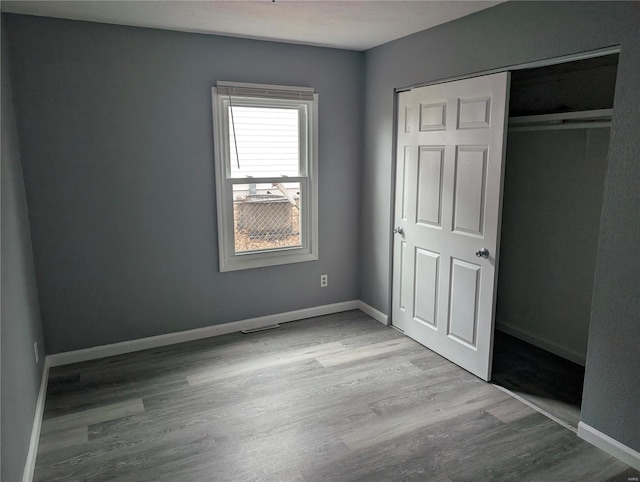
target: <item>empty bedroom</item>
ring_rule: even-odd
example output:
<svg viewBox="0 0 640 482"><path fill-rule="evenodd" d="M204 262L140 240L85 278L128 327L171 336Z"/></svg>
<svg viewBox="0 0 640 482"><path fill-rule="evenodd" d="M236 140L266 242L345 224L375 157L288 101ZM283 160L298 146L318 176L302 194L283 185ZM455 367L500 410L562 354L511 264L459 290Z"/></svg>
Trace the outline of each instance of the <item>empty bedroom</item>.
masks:
<svg viewBox="0 0 640 482"><path fill-rule="evenodd" d="M640 110L640 3L584 1L263 1L192 2L2 1L1 464L1 481L165 481L637 480L640 475ZM567 410L534 384L540 379L572 404ZM525 349L555 363L539 367L524 364Z"/></svg>

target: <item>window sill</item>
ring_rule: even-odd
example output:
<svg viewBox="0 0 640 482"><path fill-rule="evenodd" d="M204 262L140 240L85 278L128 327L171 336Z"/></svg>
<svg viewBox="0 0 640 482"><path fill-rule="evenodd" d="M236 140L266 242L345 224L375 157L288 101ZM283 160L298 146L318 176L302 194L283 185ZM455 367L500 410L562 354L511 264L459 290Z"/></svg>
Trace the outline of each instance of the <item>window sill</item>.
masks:
<svg viewBox="0 0 640 482"><path fill-rule="evenodd" d="M313 261L318 260L318 254L306 251L298 252L275 252L239 255L221 259L220 272L226 272L265 267L303 262Z"/></svg>

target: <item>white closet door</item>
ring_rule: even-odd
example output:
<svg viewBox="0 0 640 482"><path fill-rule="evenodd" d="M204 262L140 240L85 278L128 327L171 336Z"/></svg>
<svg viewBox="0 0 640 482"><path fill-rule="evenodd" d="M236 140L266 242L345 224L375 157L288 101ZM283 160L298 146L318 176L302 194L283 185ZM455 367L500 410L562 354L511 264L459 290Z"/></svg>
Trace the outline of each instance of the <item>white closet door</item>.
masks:
<svg viewBox="0 0 640 482"><path fill-rule="evenodd" d="M506 114L509 73L492 75L423 87L399 94L398 119L392 323L417 341L485 380L490 379L499 238Z"/></svg>

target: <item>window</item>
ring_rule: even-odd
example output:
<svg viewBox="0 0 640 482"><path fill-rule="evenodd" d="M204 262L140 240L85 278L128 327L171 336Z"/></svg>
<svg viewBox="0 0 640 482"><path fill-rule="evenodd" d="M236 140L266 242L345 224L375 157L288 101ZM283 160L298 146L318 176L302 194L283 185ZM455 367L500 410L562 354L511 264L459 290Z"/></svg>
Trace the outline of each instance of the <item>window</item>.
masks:
<svg viewBox="0 0 640 482"><path fill-rule="evenodd" d="M217 194L220 271L228 271L314 260L318 259L317 240L317 94L310 88L219 82L212 90L214 127L215 166Z"/></svg>

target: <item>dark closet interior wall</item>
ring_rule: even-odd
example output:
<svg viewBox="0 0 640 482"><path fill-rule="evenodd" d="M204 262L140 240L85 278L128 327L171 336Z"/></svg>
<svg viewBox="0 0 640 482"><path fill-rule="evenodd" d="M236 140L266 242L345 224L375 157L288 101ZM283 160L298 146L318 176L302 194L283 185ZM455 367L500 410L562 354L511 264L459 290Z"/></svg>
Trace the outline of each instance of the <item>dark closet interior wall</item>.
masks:
<svg viewBox="0 0 640 482"><path fill-rule="evenodd" d="M577 363L585 364L597 248L610 132L608 128L589 129L509 131L507 138L502 227L496 320L497 327L538 346ZM610 55L539 68L516 71L511 75L510 116L532 115L613 108L618 55Z"/></svg>
<svg viewBox="0 0 640 482"><path fill-rule="evenodd" d="M503 204L503 215L496 315L497 328L573 361L585 365L594 274L608 145L609 128L589 129L510 132L508 136Z"/></svg>
<svg viewBox="0 0 640 482"><path fill-rule="evenodd" d="M614 54L538 68L517 70L512 73L510 91L509 116L520 116L569 112L586 110L611 109L613 105L619 55Z"/></svg>

